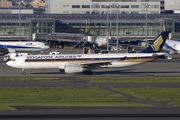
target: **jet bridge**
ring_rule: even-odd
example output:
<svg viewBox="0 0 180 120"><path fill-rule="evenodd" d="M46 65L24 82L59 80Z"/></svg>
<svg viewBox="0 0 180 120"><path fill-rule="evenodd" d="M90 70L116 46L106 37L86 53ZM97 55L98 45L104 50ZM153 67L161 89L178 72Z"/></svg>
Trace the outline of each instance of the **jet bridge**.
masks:
<svg viewBox="0 0 180 120"><path fill-rule="evenodd" d="M61 45L61 47L68 46L72 48L81 48L81 49L85 47L94 46L95 42L95 36L86 36L85 34L81 34L67 33L37 33L33 35L33 40L40 41L44 41L48 42L51 47L53 46L54 47L58 47L56 46L60 47Z"/></svg>

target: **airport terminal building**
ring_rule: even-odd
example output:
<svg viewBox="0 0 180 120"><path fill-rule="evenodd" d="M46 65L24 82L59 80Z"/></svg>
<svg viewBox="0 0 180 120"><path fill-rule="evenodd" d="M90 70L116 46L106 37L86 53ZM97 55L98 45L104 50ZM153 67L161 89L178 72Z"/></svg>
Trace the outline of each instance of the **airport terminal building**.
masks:
<svg viewBox="0 0 180 120"><path fill-rule="evenodd" d="M89 35L98 36L96 35L105 36L108 34L107 18L109 18L109 23L111 26L111 36L117 36L117 9L112 6L118 3L118 4L123 5L119 8L118 21L119 37L144 38L146 37L146 22L147 24L147 34L148 38L153 38L157 36L162 30L162 20L165 20L166 29L172 33L176 32L180 32L180 14L165 14L164 6L164 0L126 0L127 2L123 2L124 0L75 0L78 2L70 2L70 0L63 1L62 4L55 4L61 7L55 11L53 10L54 1L61 1L63 0L46 0L46 14L26 14L24 13L20 15L20 22L21 40L31 40L36 38L34 34L41 33L46 34L46 36L40 39L47 39L47 36L53 33L73 33ZM13 14L0 14L0 41L5 40L19 40L19 14ZM147 9L143 7L145 3L150 4L149 8ZM111 8L103 8L108 4L112 5ZM90 1L85 3L81 1ZM109 9L109 16L107 13L108 9ZM147 21L146 18L146 11L147 13ZM63 8L65 10L59 10ZM70 12L66 12L66 10ZM131 2L134 1L134 3ZM99 10L99 12L96 11Z"/></svg>
<svg viewBox="0 0 180 120"><path fill-rule="evenodd" d="M36 15L25 14L21 15L21 36L22 40L31 40L33 37L33 33L76 33L96 35L106 36L107 34L107 16L105 15L97 14L93 15L79 14L50 14ZM119 28L119 36L134 37L145 37L146 35L146 15L144 14L137 14L133 15L127 14L119 15L119 20L118 24ZM162 20L165 20L166 28L166 30L169 30L171 32L180 32L180 15L178 14L148 14L147 17L147 25L148 37L154 37L158 35L162 30ZM0 17L0 40L10 40L17 39L19 36L19 15L17 14L11 14L13 15L5 14L1 14ZM117 32L117 15L115 14L110 14L109 17L109 21L112 23L111 28L111 34L112 36L116 36Z"/></svg>

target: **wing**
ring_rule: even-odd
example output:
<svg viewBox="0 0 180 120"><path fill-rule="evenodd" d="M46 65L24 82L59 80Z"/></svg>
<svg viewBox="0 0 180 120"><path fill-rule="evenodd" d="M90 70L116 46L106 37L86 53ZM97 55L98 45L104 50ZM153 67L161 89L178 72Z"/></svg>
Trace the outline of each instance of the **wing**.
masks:
<svg viewBox="0 0 180 120"><path fill-rule="evenodd" d="M94 67L104 65L109 65L113 62L126 60L128 58L126 56L122 58L118 58L117 60L103 61L89 62L82 62L75 64L71 64L69 65L79 66L86 67L86 68L90 67Z"/></svg>
<svg viewBox="0 0 180 120"><path fill-rule="evenodd" d="M63 66L65 73L76 73L83 72L85 68L86 69L94 69L100 67L104 65L108 65L115 61L121 61L126 59L127 57L126 56L123 58L117 58L116 60L104 61L91 62L87 62L73 63L64 65L59 67L60 68L61 67L62 68Z"/></svg>
<svg viewBox="0 0 180 120"><path fill-rule="evenodd" d="M11 53L15 53L16 51L16 50L11 48L7 48L8 52Z"/></svg>
<svg viewBox="0 0 180 120"><path fill-rule="evenodd" d="M0 52L2 52L6 54L9 53L15 53L17 51L14 49L10 48L6 48L0 47Z"/></svg>

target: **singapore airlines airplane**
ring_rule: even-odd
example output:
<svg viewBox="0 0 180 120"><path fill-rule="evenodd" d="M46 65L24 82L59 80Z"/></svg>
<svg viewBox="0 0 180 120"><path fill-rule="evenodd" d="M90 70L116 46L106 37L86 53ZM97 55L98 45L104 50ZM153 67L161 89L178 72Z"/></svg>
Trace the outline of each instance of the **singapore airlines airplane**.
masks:
<svg viewBox="0 0 180 120"><path fill-rule="evenodd" d="M141 52L139 53L135 53L105 54L70 54L50 55L30 55L19 57L14 58L7 62L6 64L9 66L22 69L22 74L26 75L25 69L57 69L62 70L66 73L78 73L83 72L89 74L93 74L92 70L94 69L108 67L125 67L140 64L142 63L151 61L158 58L166 55L166 53L158 53L161 52L169 33L168 31L163 31L154 41L151 45Z"/></svg>
<svg viewBox="0 0 180 120"><path fill-rule="evenodd" d="M48 45L42 42L0 42L0 48L3 48L8 49L8 52L13 53L23 51L42 51L50 48Z"/></svg>

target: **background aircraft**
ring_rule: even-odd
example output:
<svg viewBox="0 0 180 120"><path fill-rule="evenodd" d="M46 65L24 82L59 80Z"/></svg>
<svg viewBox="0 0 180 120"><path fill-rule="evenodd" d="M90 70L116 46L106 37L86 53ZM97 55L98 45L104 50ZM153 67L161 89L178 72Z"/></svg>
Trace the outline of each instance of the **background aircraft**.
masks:
<svg viewBox="0 0 180 120"><path fill-rule="evenodd" d="M95 41L98 46L98 47L105 46L107 45L108 37L108 36L97 36L95 40ZM111 24L113 23L110 22L109 34L109 43L111 43L111 38L112 40L111 33Z"/></svg>
<svg viewBox="0 0 180 120"><path fill-rule="evenodd" d="M26 52L29 51L29 52L32 51L42 51L50 48L48 45L42 42L23 42L25 41L21 42L17 41L18 42L0 42L0 48L3 48L8 50L8 52L12 53L26 51Z"/></svg>

